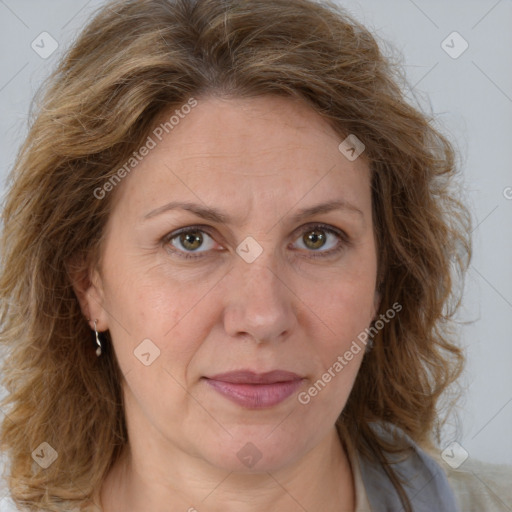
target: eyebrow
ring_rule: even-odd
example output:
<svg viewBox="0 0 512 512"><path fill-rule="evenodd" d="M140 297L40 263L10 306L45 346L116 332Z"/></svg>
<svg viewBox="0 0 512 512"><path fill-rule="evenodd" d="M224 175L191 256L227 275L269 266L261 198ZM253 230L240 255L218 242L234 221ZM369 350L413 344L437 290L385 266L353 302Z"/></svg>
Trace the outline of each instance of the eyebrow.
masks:
<svg viewBox="0 0 512 512"><path fill-rule="evenodd" d="M173 201L151 211L142 218L145 220L150 219L165 212L178 209L188 211L208 221L226 224L232 224L233 220L230 215L214 208L195 203L185 202ZM352 204L343 200L335 200L302 209L291 217L292 222L299 222L304 219L312 216L318 214L328 213L335 210L341 210L356 213L363 217L365 216L362 211Z"/></svg>

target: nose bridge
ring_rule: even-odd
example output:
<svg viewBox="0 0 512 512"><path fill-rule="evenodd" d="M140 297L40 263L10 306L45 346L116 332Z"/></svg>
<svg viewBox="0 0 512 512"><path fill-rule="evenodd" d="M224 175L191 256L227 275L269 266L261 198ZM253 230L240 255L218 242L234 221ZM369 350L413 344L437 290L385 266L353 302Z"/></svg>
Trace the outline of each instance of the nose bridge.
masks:
<svg viewBox="0 0 512 512"><path fill-rule="evenodd" d="M231 281L226 299L224 320L226 331L232 336L237 336L241 333L248 334L258 341L269 340L275 340L291 330L295 320L293 302L293 295L285 284L285 279L282 273L282 268L278 260L279 252L274 250L267 244L258 244L261 249L256 248L255 241L247 240L238 245L237 252L242 251L231 274Z"/></svg>

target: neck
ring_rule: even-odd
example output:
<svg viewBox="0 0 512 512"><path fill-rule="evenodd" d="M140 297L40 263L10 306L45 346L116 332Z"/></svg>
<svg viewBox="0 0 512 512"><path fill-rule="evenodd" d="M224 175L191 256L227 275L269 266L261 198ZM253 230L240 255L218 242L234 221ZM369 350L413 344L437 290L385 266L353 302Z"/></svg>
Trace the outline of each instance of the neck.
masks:
<svg viewBox="0 0 512 512"><path fill-rule="evenodd" d="M235 473L212 467L203 461L182 459L179 463L168 463L157 469L147 451L134 449L126 450L107 476L98 497L102 512L136 512L147 510L154 512L167 512L177 510L185 512L258 512L262 511L297 512L307 510L321 510L325 512L353 511L355 507L354 482L348 456L334 426L332 431L314 448L294 464L272 472L252 473ZM162 462L162 456L155 459Z"/></svg>

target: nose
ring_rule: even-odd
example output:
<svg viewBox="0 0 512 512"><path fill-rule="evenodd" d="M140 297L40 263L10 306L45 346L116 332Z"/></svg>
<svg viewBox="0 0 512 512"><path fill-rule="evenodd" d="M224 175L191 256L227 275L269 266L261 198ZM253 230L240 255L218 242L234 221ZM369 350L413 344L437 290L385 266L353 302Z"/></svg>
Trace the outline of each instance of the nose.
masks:
<svg viewBox="0 0 512 512"><path fill-rule="evenodd" d="M297 321L296 309L297 305L297 299L291 290L282 271L280 276L276 265L272 263L261 255L255 262L249 264L244 261L238 261L235 269L231 272L227 286L228 291L225 296L224 319L224 327L227 334L234 338L246 338L254 340L259 343L282 341L293 332Z"/></svg>

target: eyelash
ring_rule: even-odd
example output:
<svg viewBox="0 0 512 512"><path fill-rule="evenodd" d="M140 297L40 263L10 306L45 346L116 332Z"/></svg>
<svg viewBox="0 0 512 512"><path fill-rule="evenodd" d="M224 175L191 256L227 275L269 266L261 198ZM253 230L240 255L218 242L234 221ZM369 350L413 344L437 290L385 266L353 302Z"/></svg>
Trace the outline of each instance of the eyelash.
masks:
<svg viewBox="0 0 512 512"><path fill-rule="evenodd" d="M350 239L346 233L333 227L319 223L321 224L305 225L298 235L301 236L308 232L319 230L335 235L342 242L335 248L328 251L321 251L317 252L313 251L307 251L313 253L308 257L315 258L325 258L330 257L338 253L346 247L350 245ZM206 257L200 253L185 252L175 249L170 242L181 235L189 233L202 232L213 238L209 231L209 227L197 225L199 226L191 226L178 230L167 235L162 240L163 242L173 248L169 250L183 259L196 259Z"/></svg>

